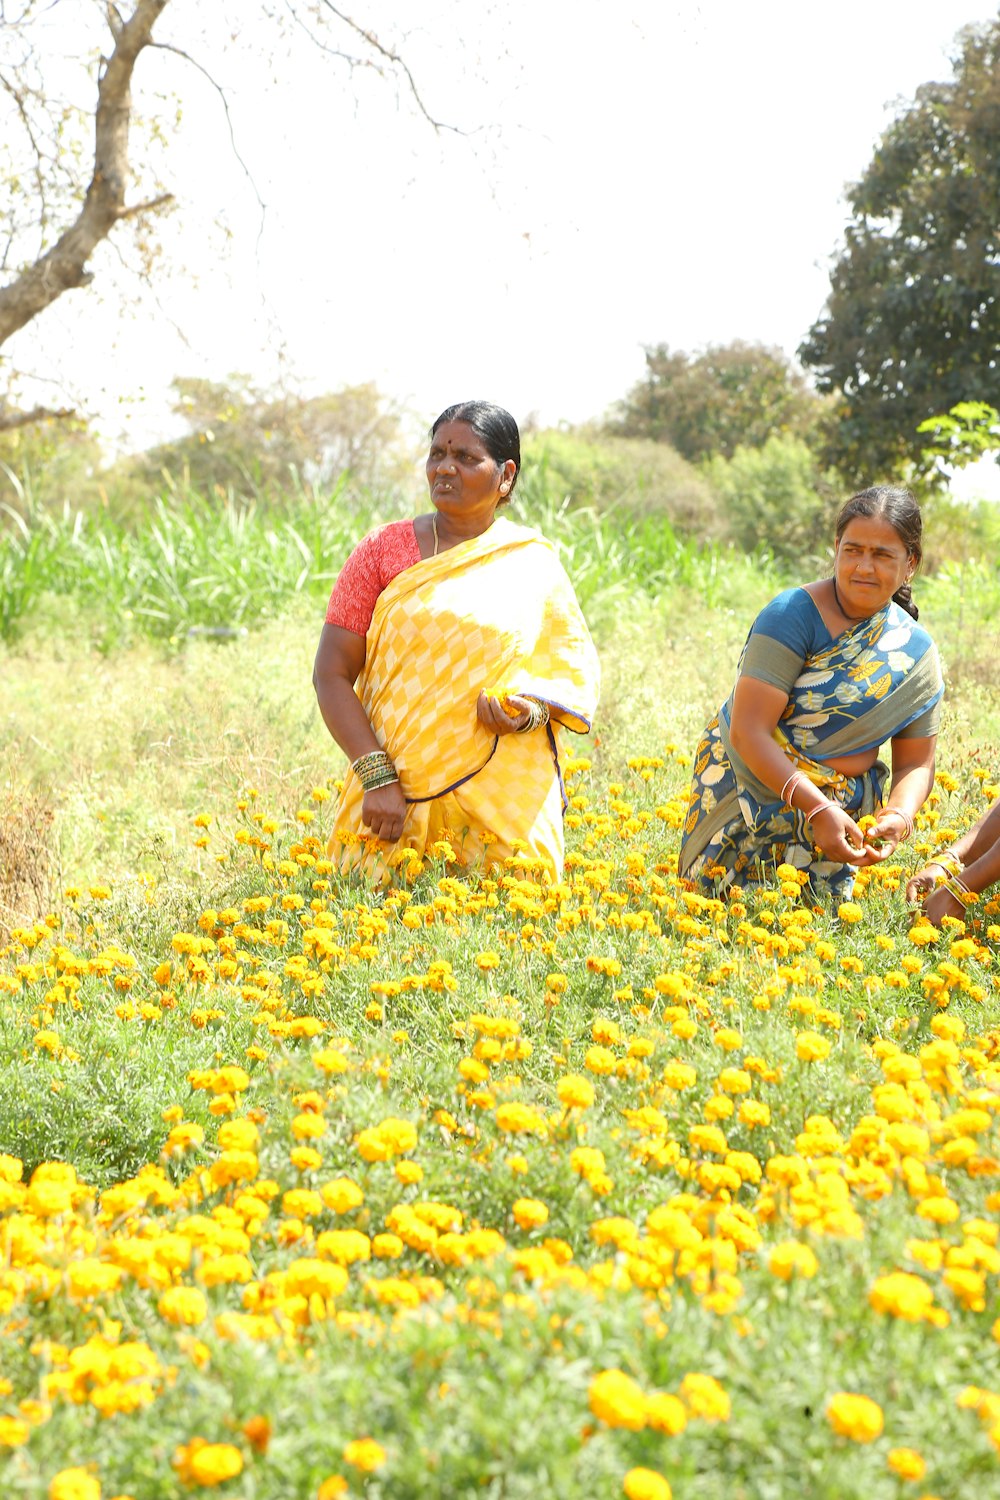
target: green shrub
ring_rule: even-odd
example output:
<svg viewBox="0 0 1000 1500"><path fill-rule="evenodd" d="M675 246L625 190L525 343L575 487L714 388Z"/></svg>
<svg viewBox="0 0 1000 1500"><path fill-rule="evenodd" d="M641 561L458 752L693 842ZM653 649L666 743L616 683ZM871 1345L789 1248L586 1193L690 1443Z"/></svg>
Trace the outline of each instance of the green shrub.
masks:
<svg viewBox="0 0 1000 1500"><path fill-rule="evenodd" d="M703 473L711 485L725 515L731 540L748 552L765 547L781 564L795 564L825 558L830 548L838 505L842 497L835 474L821 471L812 450L799 438L773 435L761 448L738 447L731 459L715 458L704 464Z"/></svg>

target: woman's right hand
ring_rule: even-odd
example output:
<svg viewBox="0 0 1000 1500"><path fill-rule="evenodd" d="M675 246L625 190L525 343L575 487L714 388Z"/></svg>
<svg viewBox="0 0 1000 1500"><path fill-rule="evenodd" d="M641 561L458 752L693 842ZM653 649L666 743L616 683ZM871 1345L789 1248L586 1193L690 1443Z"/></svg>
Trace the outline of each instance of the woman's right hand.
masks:
<svg viewBox="0 0 1000 1500"><path fill-rule="evenodd" d="M905 888L906 903L913 905L923 901L928 894L934 889L938 881L945 874L944 867L935 862L930 862L923 867L910 877Z"/></svg>
<svg viewBox="0 0 1000 1500"><path fill-rule="evenodd" d="M366 792L363 799L361 817L364 824L369 827L374 836L387 843L396 843L402 834L408 807L399 782L395 781L383 786Z"/></svg>
<svg viewBox="0 0 1000 1500"><path fill-rule="evenodd" d="M827 807L819 810L810 821L809 827L813 843L830 859L839 863L862 864L865 860L867 851L862 831L850 815L837 803L830 803Z"/></svg>

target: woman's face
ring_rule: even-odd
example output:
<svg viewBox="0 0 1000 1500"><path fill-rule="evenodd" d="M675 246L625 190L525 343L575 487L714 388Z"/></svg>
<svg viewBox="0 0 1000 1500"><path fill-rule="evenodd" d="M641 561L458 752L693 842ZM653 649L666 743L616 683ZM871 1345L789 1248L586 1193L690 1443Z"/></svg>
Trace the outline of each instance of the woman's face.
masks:
<svg viewBox="0 0 1000 1500"><path fill-rule="evenodd" d="M852 616L868 616L877 612L912 575L915 563L895 529L884 517L854 517L846 526L835 548L834 571L838 594L847 613Z"/></svg>
<svg viewBox="0 0 1000 1500"><path fill-rule="evenodd" d="M460 421L442 423L432 438L426 468L431 500L435 507L448 515L472 519L482 516L490 518L512 483L516 470L514 460L498 465L490 455L483 441L468 423Z"/></svg>

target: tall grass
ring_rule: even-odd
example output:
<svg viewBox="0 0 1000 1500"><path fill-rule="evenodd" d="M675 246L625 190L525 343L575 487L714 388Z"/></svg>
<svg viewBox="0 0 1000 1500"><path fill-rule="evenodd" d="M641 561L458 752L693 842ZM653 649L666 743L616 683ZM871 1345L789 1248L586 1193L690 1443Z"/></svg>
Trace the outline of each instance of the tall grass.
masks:
<svg viewBox="0 0 1000 1500"><path fill-rule="evenodd" d="M138 634L164 639L203 632L224 634L281 615L298 595L318 600L327 595L349 550L371 525L400 515L398 499L355 495L343 482L322 498L291 492L280 507L228 496L217 499L177 485L156 496L142 516L123 521L107 510L44 510L23 490L20 509L0 504L0 637L12 643L47 600L93 620L98 635L109 643ZM526 484L515 517L541 529L556 545L584 606L598 626L679 588L694 590L709 603L740 595L750 582L771 571L766 560L680 538L665 518L576 508L543 480Z"/></svg>

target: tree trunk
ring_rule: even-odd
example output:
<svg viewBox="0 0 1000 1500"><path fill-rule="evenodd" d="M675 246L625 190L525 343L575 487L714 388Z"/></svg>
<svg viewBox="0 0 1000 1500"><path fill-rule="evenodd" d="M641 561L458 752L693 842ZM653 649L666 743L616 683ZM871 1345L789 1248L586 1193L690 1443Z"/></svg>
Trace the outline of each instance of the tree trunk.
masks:
<svg viewBox="0 0 1000 1500"><path fill-rule="evenodd" d="M96 116L94 170L79 215L49 250L0 291L0 346L66 291L88 284L87 262L98 244L105 239L120 219L168 201L162 197L148 204L127 208L125 204L131 107L131 78L139 54L150 43L152 28L169 0L137 0L131 17L123 23L112 4L107 9L115 44L110 57L104 62L99 84Z"/></svg>

